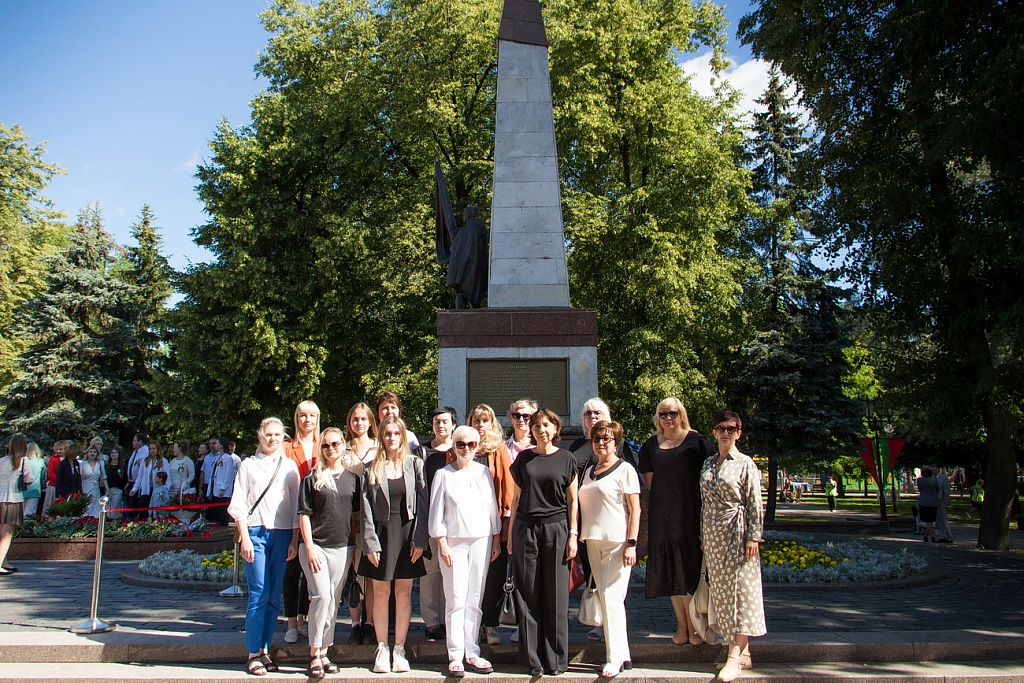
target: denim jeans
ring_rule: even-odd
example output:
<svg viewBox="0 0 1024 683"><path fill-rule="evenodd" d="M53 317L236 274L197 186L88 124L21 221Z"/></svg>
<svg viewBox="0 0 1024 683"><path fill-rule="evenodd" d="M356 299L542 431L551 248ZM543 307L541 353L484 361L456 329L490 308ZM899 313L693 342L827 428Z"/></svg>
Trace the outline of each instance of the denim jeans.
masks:
<svg viewBox="0 0 1024 683"><path fill-rule="evenodd" d="M275 630L279 611L288 548L292 535L292 529L267 529L263 526L252 526L247 528L254 547L254 562L244 564L248 588L248 601L245 624L247 653L258 653L269 647Z"/></svg>

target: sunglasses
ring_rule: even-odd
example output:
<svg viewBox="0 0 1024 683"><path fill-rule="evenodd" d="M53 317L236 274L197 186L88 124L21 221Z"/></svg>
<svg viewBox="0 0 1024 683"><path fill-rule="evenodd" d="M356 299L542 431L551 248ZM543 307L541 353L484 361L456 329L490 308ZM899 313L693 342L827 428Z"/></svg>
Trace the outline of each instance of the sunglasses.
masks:
<svg viewBox="0 0 1024 683"><path fill-rule="evenodd" d="M461 450L471 449L475 449L478 445L478 441L470 441L468 442L462 441L455 442L455 447Z"/></svg>
<svg viewBox="0 0 1024 683"><path fill-rule="evenodd" d="M718 433L727 434L732 434L738 432L739 428L736 426L717 426L712 430Z"/></svg>
<svg viewBox="0 0 1024 683"><path fill-rule="evenodd" d="M659 418L664 419L676 419L679 415L679 411L675 410L663 410L658 413Z"/></svg>
<svg viewBox="0 0 1024 683"><path fill-rule="evenodd" d="M321 444L320 448L325 451L330 450L335 450L340 448L343 446L343 442L339 441L333 441L331 442L325 442Z"/></svg>
<svg viewBox="0 0 1024 683"><path fill-rule="evenodd" d="M510 416L514 420L522 420L527 421L532 418L533 414L514 413Z"/></svg>
<svg viewBox="0 0 1024 683"><path fill-rule="evenodd" d="M615 441L613 437L605 435L593 437L592 441L599 444L604 444Z"/></svg>
<svg viewBox="0 0 1024 683"><path fill-rule="evenodd" d="M584 413L584 417L602 417L602 412L597 410L585 410Z"/></svg>

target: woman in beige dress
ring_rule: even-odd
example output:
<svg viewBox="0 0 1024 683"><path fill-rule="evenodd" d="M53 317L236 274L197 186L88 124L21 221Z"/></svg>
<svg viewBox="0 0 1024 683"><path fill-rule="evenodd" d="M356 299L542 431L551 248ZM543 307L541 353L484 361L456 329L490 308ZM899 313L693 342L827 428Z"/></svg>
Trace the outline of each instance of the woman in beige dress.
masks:
<svg viewBox="0 0 1024 683"><path fill-rule="evenodd" d="M763 521L760 472L752 460L737 449L736 444L742 434L742 422L737 412L721 411L716 415L713 433L718 445L718 453L705 461L700 474L700 488L702 501L701 536L710 585L711 599L717 622L709 625L728 642L728 658L717 679L727 683L736 678L741 668L752 667L747 638L766 634L759 552L759 544L762 539Z"/></svg>

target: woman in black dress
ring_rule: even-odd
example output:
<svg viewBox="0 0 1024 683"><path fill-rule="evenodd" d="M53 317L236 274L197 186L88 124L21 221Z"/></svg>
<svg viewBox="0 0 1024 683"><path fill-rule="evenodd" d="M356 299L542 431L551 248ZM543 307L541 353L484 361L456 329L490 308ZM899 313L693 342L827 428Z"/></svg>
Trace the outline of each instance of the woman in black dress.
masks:
<svg viewBox="0 0 1024 683"><path fill-rule="evenodd" d="M412 612L411 596L413 580L424 575L423 550L428 547L428 501L422 460L410 452L405 423L397 417L387 416L380 423L380 438L374 461L366 468L362 491L361 522L364 555L359 565L359 574L372 580L374 621L378 645L373 671L379 673L410 671L404 648ZM395 644L393 652L389 652L388 644L389 605L392 581L395 589Z"/></svg>
<svg viewBox="0 0 1024 683"><path fill-rule="evenodd" d="M519 626L519 662L529 667L531 675L559 675L568 668L568 627L569 561L577 555L578 529L577 482L574 458L570 452L557 446L561 424L557 415L549 409L543 408L532 416L530 424L534 447L519 454L510 471L516 485L512 508L512 519L508 550L512 557Z"/></svg>
<svg viewBox="0 0 1024 683"><path fill-rule="evenodd" d="M648 439L641 448L638 467L649 493L649 509L658 513L648 516L648 558L645 590L647 598L669 596L677 619L677 628L673 643L697 645L704 642L695 632L688 618L688 606L698 582L702 556L699 537L701 504L699 478L702 465L717 450L708 438L691 429L685 408L677 398L669 397L659 404L654 417L657 433Z"/></svg>

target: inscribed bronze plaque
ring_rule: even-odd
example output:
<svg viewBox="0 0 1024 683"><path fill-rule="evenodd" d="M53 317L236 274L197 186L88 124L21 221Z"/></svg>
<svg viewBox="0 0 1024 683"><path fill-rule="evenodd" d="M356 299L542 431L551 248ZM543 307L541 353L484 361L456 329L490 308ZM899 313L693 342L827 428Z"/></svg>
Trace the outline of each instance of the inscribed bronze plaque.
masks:
<svg viewBox="0 0 1024 683"><path fill-rule="evenodd" d="M558 415L567 416L569 412L569 372L568 359L468 359L467 385L468 406L472 407L482 403L490 405L500 417L513 401L523 398L534 398L540 406L550 408Z"/></svg>

